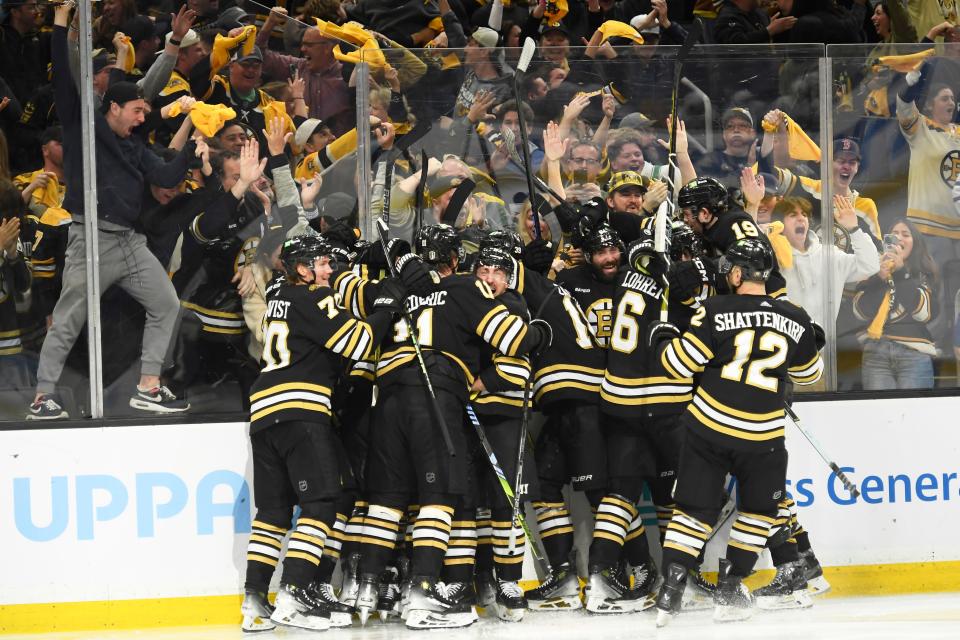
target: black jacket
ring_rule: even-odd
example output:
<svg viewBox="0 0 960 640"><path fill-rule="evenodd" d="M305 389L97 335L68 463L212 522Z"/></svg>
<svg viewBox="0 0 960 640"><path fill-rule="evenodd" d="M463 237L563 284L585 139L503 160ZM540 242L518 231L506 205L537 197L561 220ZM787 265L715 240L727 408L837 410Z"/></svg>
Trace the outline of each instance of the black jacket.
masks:
<svg viewBox="0 0 960 640"><path fill-rule="evenodd" d="M720 10L717 17L714 29L714 39L717 44L766 44L772 41L766 28L770 23L769 17L761 11L745 12L730 2L726 2Z"/></svg>
<svg viewBox="0 0 960 640"><path fill-rule="evenodd" d="M120 139L110 128L103 114L96 112L94 116L97 187L97 216L102 220L125 227L134 227L141 213L142 195L146 183L167 188L175 187L185 178L189 160L196 146L191 140L170 163L165 163L135 135ZM71 213L75 220L84 215L83 150L80 97L71 76L68 61L66 28L55 26L52 43L53 79L56 107L63 131L64 170L66 181L66 191L63 207Z"/></svg>

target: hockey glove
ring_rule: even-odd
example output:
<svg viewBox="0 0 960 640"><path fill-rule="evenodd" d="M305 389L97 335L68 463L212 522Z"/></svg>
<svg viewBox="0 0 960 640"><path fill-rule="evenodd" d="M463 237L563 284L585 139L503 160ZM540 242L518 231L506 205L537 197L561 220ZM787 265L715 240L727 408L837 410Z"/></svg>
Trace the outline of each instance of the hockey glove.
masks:
<svg viewBox="0 0 960 640"><path fill-rule="evenodd" d="M535 319L530 321L528 328L528 335L531 347L529 353L533 356L538 356L548 349L552 345L553 334L551 326L544 319Z"/></svg>
<svg viewBox="0 0 960 640"><path fill-rule="evenodd" d="M408 241L399 238L392 238L387 243L388 259L395 264L400 256L411 253L411 247Z"/></svg>
<svg viewBox="0 0 960 640"><path fill-rule="evenodd" d="M340 221L329 227L321 235L330 242L333 246L342 248L348 252L352 250L358 238L358 231L344 222Z"/></svg>
<svg viewBox="0 0 960 640"><path fill-rule="evenodd" d="M694 261L687 261L685 262L673 262L668 273L668 279L670 286L672 295L682 302L689 300L697 295L704 282L705 275Z"/></svg>
<svg viewBox="0 0 960 640"><path fill-rule="evenodd" d="M433 289L434 285L433 279L429 270L423 263L419 257L411 253L407 253L399 257L396 262L396 267L400 280L407 291L408 295L425 295Z"/></svg>
<svg viewBox="0 0 960 640"><path fill-rule="evenodd" d="M579 216L577 210L571 205L564 202L556 206L553 211L559 223L561 228L564 233L571 233L575 229Z"/></svg>
<svg viewBox="0 0 960 640"><path fill-rule="evenodd" d="M630 243L627 253L628 262L631 268L641 273L650 274L655 262L659 262L660 259L655 250L655 245L654 238L648 229L642 229L640 238Z"/></svg>
<svg viewBox="0 0 960 640"><path fill-rule="evenodd" d="M818 351L822 350L826 344L826 338L824 329L819 324L815 322L811 322L813 330L816 346Z"/></svg>
<svg viewBox="0 0 960 640"><path fill-rule="evenodd" d="M391 278L386 278L380 282L377 291L377 295L373 303L373 307L374 311L386 311L392 314L397 314L401 312L406 295L403 285L395 279Z"/></svg>
<svg viewBox="0 0 960 640"><path fill-rule="evenodd" d="M648 330L648 344L650 348L656 352L660 350L661 346L665 343L681 335L679 329L674 325L668 322L656 322L651 324Z"/></svg>
<svg viewBox="0 0 960 640"><path fill-rule="evenodd" d="M542 239L540 240L534 240L525 247L523 258L523 264L529 269L541 274L546 274L549 270L552 264L554 255L554 248L552 243Z"/></svg>

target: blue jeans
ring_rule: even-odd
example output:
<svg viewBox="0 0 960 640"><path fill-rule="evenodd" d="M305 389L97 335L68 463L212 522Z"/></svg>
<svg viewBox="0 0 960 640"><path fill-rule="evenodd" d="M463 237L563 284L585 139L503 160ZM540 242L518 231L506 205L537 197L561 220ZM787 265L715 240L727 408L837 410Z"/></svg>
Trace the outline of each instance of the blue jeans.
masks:
<svg viewBox="0 0 960 640"><path fill-rule="evenodd" d="M862 369L863 385L865 390L914 389L934 388L932 356L920 352L888 339L879 340L868 340L864 345L862 360Z"/></svg>

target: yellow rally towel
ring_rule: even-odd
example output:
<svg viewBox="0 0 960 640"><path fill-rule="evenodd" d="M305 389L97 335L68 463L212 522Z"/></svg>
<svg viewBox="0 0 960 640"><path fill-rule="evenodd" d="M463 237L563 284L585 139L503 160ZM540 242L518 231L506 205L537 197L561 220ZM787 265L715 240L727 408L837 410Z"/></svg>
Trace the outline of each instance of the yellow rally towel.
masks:
<svg viewBox="0 0 960 640"><path fill-rule="evenodd" d="M217 34L210 57L211 63L210 79L211 79L228 63L233 52L237 47L241 47L242 55L248 55L252 52L255 45L257 30L255 25L245 26L241 33L234 37L228 37Z"/></svg>
<svg viewBox="0 0 960 640"><path fill-rule="evenodd" d="M788 241L783 234L784 226L782 222L776 221L769 225L767 230L768 238L776 256L780 268L784 270L790 270L793 265L792 248Z"/></svg>
<svg viewBox="0 0 960 640"><path fill-rule="evenodd" d="M135 49L129 36L122 36L121 40L126 46L126 54L124 60L120 61L121 67L125 73L131 73L135 68Z"/></svg>
<svg viewBox="0 0 960 640"><path fill-rule="evenodd" d="M890 311L891 293L889 289L885 294L876 315L867 328L867 336L873 339L878 339L882 337L884 327Z"/></svg>
<svg viewBox="0 0 960 640"><path fill-rule="evenodd" d="M339 61L354 64L360 63L361 61L369 63L371 67L377 69L386 67L387 63L385 57L379 47L379 45L375 39L371 38L358 49L347 53L342 52L339 44L334 47L333 52L334 57Z"/></svg>
<svg viewBox="0 0 960 640"><path fill-rule="evenodd" d="M236 113L232 108L219 104L208 104L196 101L189 113L189 117L196 128L207 137L212 137L220 130L227 121L236 118ZM168 116L175 117L181 113L181 107L178 101L172 105Z"/></svg>
<svg viewBox="0 0 960 640"><path fill-rule="evenodd" d="M317 27L324 36L344 42L359 47L374 36L366 31L361 24L351 21L339 26L334 23L326 21L316 18Z"/></svg>
<svg viewBox="0 0 960 640"><path fill-rule="evenodd" d="M272 101L263 106L262 109L265 119L265 123L269 123L273 118L278 117L285 121L285 132L290 132L292 133L296 131L296 127L292 119L287 113L285 103L281 101Z"/></svg>
<svg viewBox="0 0 960 640"><path fill-rule="evenodd" d="M907 55L900 55L882 56L878 59L879 63L901 73L907 73L918 69L926 59L935 54L935 49L931 48L921 52Z"/></svg>
<svg viewBox="0 0 960 640"><path fill-rule="evenodd" d="M567 0L555 0L552 2L547 2L544 14L543 21L547 23L555 23L560 21L568 14L569 9Z"/></svg>
<svg viewBox="0 0 960 640"><path fill-rule="evenodd" d="M788 151L791 158L798 160L819 162L821 159L821 151L817 144L813 141L793 119L786 115L786 130L788 142ZM776 125L763 121L762 126L764 131L772 133L776 131Z"/></svg>
<svg viewBox="0 0 960 640"><path fill-rule="evenodd" d="M602 35L600 43L604 43L612 37L620 37L629 39L638 44L643 44L644 40L639 32L627 23L613 20L607 20L597 29Z"/></svg>

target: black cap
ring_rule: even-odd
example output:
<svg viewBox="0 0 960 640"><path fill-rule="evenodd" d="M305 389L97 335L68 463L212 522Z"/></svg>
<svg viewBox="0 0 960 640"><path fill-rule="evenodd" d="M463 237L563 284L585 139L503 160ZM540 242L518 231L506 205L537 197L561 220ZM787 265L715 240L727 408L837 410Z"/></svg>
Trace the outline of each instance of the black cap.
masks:
<svg viewBox="0 0 960 640"><path fill-rule="evenodd" d="M93 63L93 74L95 75L99 73L108 66L113 65L116 61L115 55L107 52L104 49L94 50ZM97 53L98 50L101 53Z"/></svg>
<svg viewBox="0 0 960 640"><path fill-rule="evenodd" d="M134 82L121 81L113 84L108 88L102 100L101 111L105 114L109 109L111 103L116 103L121 107L131 100L143 99L143 93L139 86Z"/></svg>
<svg viewBox="0 0 960 640"><path fill-rule="evenodd" d="M62 127L59 125L54 125L46 128L42 133L39 140L41 147L52 141L62 142L63 137L62 132Z"/></svg>
<svg viewBox="0 0 960 640"><path fill-rule="evenodd" d="M226 8L212 25L213 27L223 29L228 31L238 27L245 26L251 22L249 14L243 9L237 6Z"/></svg>
<svg viewBox="0 0 960 640"><path fill-rule="evenodd" d="M841 153L852 154L859 161L861 158L861 152L859 144L855 139L848 137L842 137L834 140L834 157Z"/></svg>
<svg viewBox="0 0 960 640"><path fill-rule="evenodd" d="M121 26L120 31L129 37L134 47L135 47L148 38L160 36L157 25L148 17L141 15L137 15L124 22Z"/></svg>
<svg viewBox="0 0 960 640"><path fill-rule="evenodd" d="M249 62L263 62L263 56L261 50L258 46L254 46L250 53L245 55L242 53L242 49L238 49L231 61L240 63Z"/></svg>

